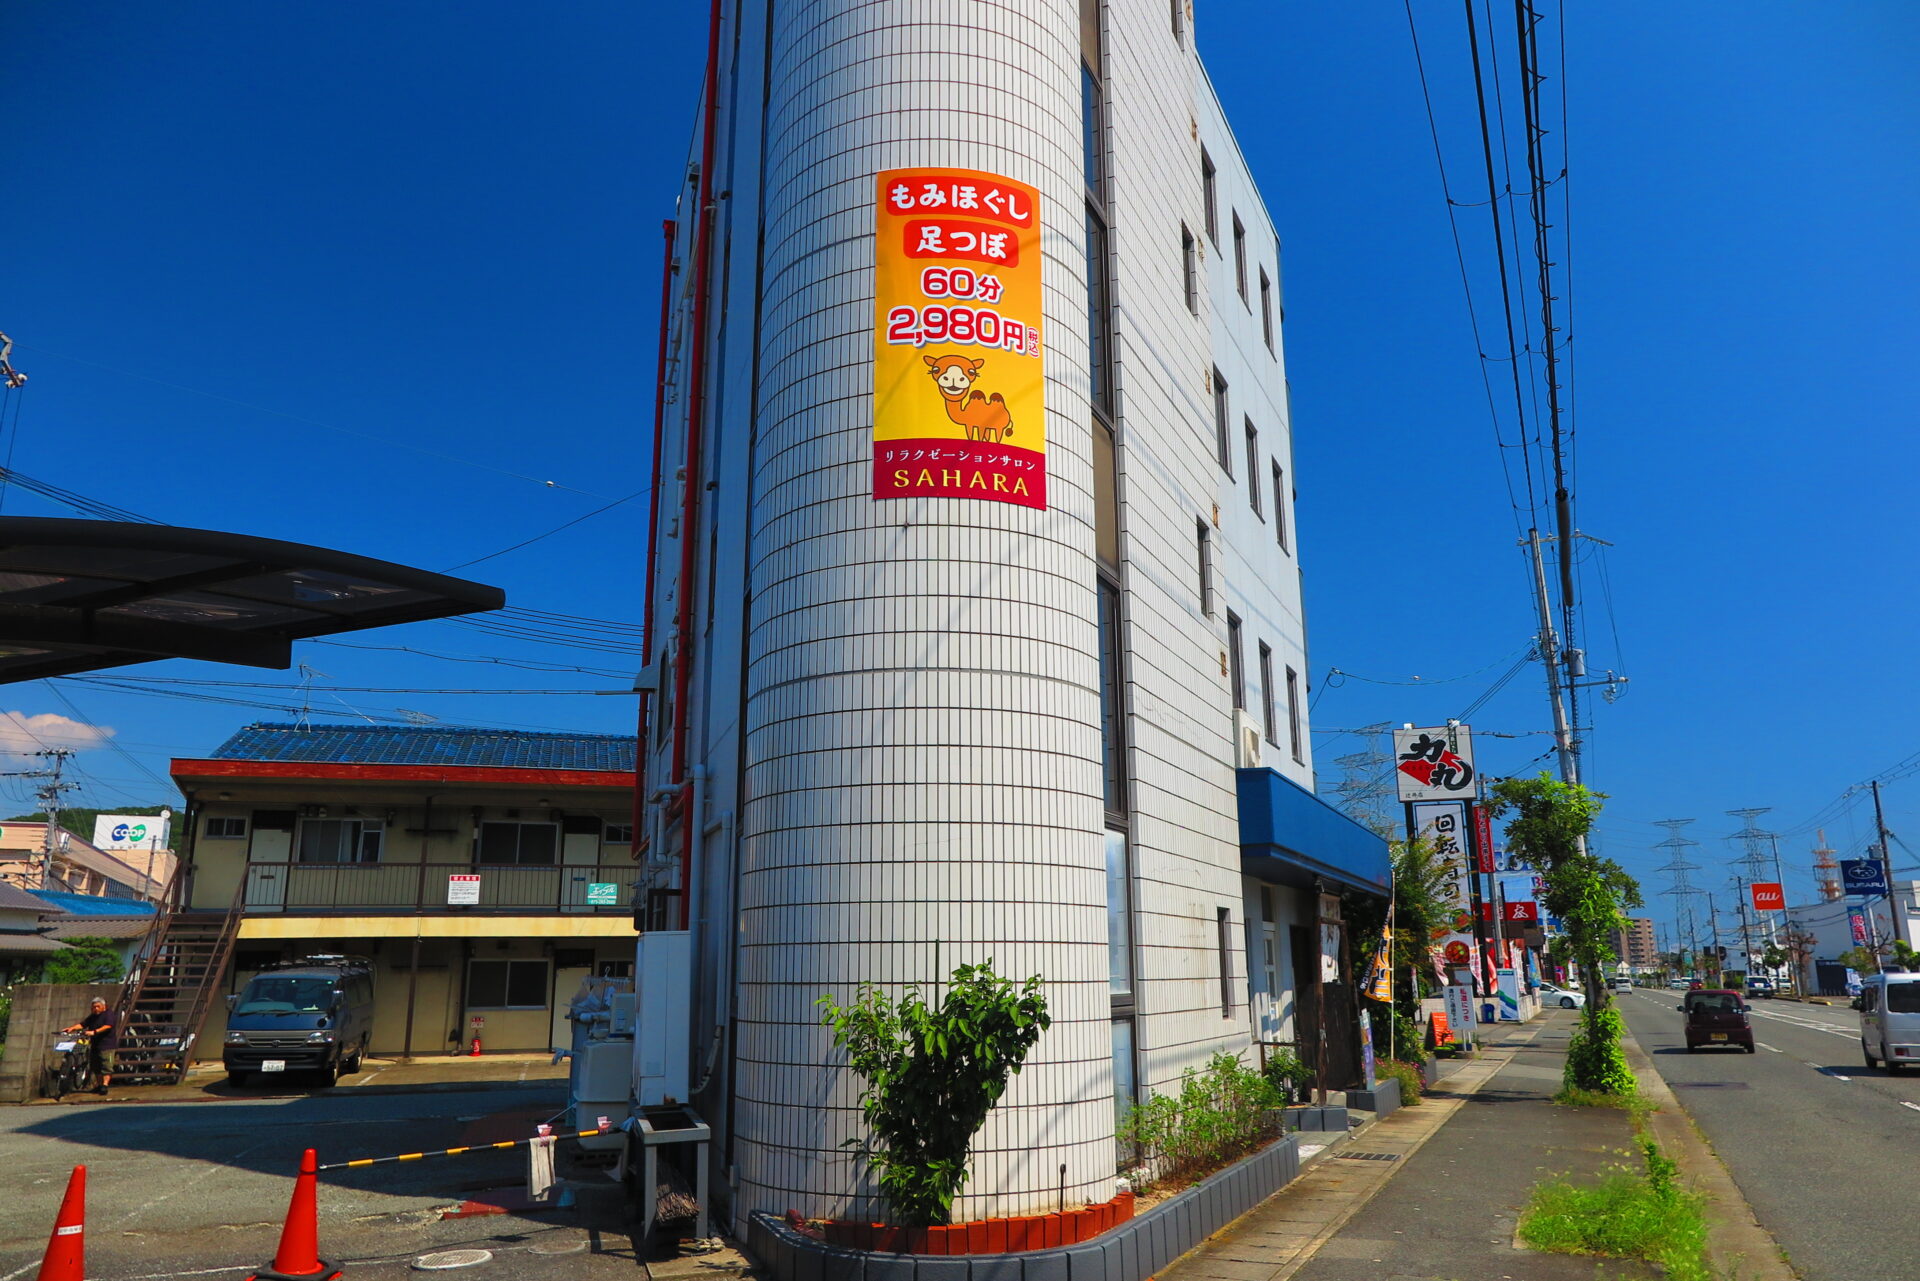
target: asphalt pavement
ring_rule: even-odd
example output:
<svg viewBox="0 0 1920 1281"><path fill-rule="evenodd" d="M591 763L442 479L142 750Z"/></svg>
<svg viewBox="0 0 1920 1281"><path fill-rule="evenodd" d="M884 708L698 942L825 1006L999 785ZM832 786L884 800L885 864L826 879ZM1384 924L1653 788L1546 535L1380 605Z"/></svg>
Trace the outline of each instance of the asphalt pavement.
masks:
<svg viewBox="0 0 1920 1281"><path fill-rule="evenodd" d="M1633 1034L1725 1164L1757 1216L1808 1281L1856 1281L1864 1277L1912 1276L1920 1259L1920 1224L1911 1177L1920 1146L1920 1073L1896 1075L1864 1066L1856 1015L1851 1009L1762 999L1751 1004L1757 1051L1750 1055L1736 1049L1686 1052L1679 992L1643 989L1618 997Z"/></svg>
<svg viewBox="0 0 1920 1281"><path fill-rule="evenodd" d="M302 1151L312 1146L323 1163L527 1137L565 1104L564 1082L543 1081L417 1093L341 1092L216 1101L0 1108L0 1281L18 1281L36 1268L71 1168L88 1165L86 1240L88 1281L201 1275L241 1277L272 1258ZM356 1263L355 1276L389 1267L398 1276L422 1253L465 1247L491 1250L497 1259L483 1270L497 1278L616 1268L632 1273L642 1260L625 1231L624 1195L616 1184L582 1198L581 1208L463 1219L442 1219L446 1208L525 1184L525 1151L515 1149L322 1173L319 1198L322 1255Z"/></svg>

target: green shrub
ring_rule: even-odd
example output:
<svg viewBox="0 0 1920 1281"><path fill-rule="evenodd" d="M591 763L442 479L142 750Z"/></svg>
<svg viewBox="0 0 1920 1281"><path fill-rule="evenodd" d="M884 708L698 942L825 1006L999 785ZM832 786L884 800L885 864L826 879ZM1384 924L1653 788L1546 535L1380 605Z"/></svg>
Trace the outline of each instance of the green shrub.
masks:
<svg viewBox="0 0 1920 1281"><path fill-rule="evenodd" d="M1424 1077L1419 1067L1409 1063L1391 1058L1376 1061L1376 1073L1382 1079L1391 1079L1399 1081L1402 1105L1415 1107L1423 1102Z"/></svg>
<svg viewBox="0 0 1920 1281"><path fill-rule="evenodd" d="M1593 1186L1579 1186L1557 1181L1536 1186L1519 1226L1520 1237L1532 1248L1560 1253L1643 1259L1657 1264L1675 1281L1710 1281L1712 1272L1705 1255L1706 1227L1703 1196L1685 1191L1677 1183L1677 1164L1661 1152L1651 1139L1641 1138L1642 1172L1620 1165Z"/></svg>
<svg viewBox="0 0 1920 1281"><path fill-rule="evenodd" d="M1221 1052L1210 1060L1204 1073L1188 1068L1178 1095L1153 1095L1146 1103L1132 1108L1120 1128L1119 1139L1137 1150L1153 1174L1153 1184L1190 1181L1206 1175L1263 1144L1273 1133L1269 1113L1283 1101L1268 1077L1250 1069L1231 1053Z"/></svg>
<svg viewBox="0 0 1920 1281"><path fill-rule="evenodd" d="M1302 1100L1311 1089L1314 1079L1314 1072L1291 1047L1277 1047L1269 1050L1262 1072L1282 1105Z"/></svg>
<svg viewBox="0 0 1920 1281"><path fill-rule="evenodd" d="M872 1135L866 1140L849 1140L873 1166L892 1212L904 1227L949 1223L953 1201L967 1180L966 1160L971 1140L1050 1021L1037 975L1020 987L997 975L990 961L956 968L939 1007L928 1006L916 987L909 987L896 1005L873 986L864 984L854 1005L840 1008L829 995L818 998L836 1047L848 1051L850 1064L865 1082L860 1101Z"/></svg>
<svg viewBox="0 0 1920 1281"><path fill-rule="evenodd" d="M0 1043L4 1043L10 1022L11 1008L11 990L0 989Z"/></svg>
<svg viewBox="0 0 1920 1281"><path fill-rule="evenodd" d="M1637 1092L1637 1082L1627 1064L1621 1044L1625 1023L1617 1009L1610 1005L1604 1008L1587 1007L1570 1041L1563 1071L1563 1083L1566 1089L1628 1096Z"/></svg>
<svg viewBox="0 0 1920 1281"><path fill-rule="evenodd" d="M62 950L49 956L41 982L60 984L90 984L116 982L123 977L125 970L118 949L112 940L93 936L77 936L66 940Z"/></svg>

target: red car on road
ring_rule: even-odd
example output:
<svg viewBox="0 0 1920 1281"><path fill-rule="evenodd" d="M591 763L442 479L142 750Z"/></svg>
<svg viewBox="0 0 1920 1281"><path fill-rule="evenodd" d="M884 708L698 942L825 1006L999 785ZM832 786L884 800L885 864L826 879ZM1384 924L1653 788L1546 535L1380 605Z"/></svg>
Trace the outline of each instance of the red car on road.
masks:
<svg viewBox="0 0 1920 1281"><path fill-rule="evenodd" d="M1702 1048L1721 1047L1739 1047L1750 1053L1757 1052L1746 1004L1742 993L1729 989L1704 989L1688 992L1684 1003L1677 1008L1686 1016L1685 1033L1687 1048L1690 1053Z"/></svg>

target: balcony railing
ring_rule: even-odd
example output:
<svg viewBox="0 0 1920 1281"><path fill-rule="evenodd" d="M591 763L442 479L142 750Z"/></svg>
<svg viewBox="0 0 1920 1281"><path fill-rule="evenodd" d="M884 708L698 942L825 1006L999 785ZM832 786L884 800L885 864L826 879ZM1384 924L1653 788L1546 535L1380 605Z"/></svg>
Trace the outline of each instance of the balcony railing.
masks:
<svg viewBox="0 0 1920 1281"><path fill-rule="evenodd" d="M540 912L631 913L639 869L633 862L592 865L525 865L403 862L354 864L253 862L246 865L245 912L329 913L345 911L364 913L521 913ZM478 876L478 883L456 879Z"/></svg>

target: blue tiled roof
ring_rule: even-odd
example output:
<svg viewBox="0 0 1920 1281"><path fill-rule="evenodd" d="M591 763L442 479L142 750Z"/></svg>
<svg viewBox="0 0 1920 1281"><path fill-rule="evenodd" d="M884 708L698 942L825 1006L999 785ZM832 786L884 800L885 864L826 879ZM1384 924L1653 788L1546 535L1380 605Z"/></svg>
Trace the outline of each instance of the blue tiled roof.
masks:
<svg viewBox="0 0 1920 1281"><path fill-rule="evenodd" d="M78 916L111 916L120 917L152 914L156 910L153 904L139 900L107 897L59 891L35 891L34 896L53 908Z"/></svg>
<svg viewBox="0 0 1920 1281"><path fill-rule="evenodd" d="M630 771L635 768L636 739L631 736L517 731L451 727L298 726L289 724L254 724L242 729L212 753L212 759L254 761L404 765L607 771Z"/></svg>

